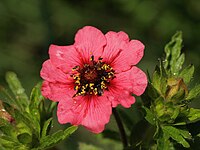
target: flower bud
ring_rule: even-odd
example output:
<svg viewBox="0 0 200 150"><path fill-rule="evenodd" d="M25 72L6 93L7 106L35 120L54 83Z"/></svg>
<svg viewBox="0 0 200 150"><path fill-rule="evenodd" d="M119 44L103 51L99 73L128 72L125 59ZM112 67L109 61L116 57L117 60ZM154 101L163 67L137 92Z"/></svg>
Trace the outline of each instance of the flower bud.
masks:
<svg viewBox="0 0 200 150"><path fill-rule="evenodd" d="M186 85L183 80L184 79L178 78L169 78L167 81L167 90L166 95L165 97L166 101L172 101L173 103L177 103L181 100L186 96L187 96L188 92L187 86Z"/></svg>

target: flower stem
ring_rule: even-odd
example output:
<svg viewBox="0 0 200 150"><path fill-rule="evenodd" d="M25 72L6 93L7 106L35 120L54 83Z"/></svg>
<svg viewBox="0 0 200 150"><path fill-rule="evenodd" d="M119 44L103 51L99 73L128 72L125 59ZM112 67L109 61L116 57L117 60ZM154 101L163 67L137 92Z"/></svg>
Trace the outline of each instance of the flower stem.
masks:
<svg viewBox="0 0 200 150"><path fill-rule="evenodd" d="M120 117L118 112L117 112L116 108L114 108L112 109L116 122L120 132L121 138L123 145L124 148L128 147L128 143L125 131Z"/></svg>

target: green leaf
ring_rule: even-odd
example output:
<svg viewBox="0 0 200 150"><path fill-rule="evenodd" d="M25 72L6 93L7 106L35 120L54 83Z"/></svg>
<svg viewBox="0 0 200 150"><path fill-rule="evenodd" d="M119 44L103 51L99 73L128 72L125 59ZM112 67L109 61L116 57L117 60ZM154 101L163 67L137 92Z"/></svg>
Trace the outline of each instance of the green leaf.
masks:
<svg viewBox="0 0 200 150"><path fill-rule="evenodd" d="M38 83L37 83L35 87L32 89L30 97L30 100L34 101L36 104L37 105L39 105L40 101L44 99L44 98L41 93L41 82L40 82Z"/></svg>
<svg viewBox="0 0 200 150"><path fill-rule="evenodd" d="M39 125L38 125L39 123L34 121L33 119L32 121L31 114L29 114L26 112L20 112L19 110L15 110L15 117L14 117L16 120L18 126L18 130L19 129L21 130L17 132L22 133L29 133L31 135L32 133L37 135L38 138L40 136L39 132L41 132L37 130L37 129Z"/></svg>
<svg viewBox="0 0 200 150"><path fill-rule="evenodd" d="M17 137L17 139L18 139L20 143L24 144L28 144L32 142L32 136L30 134L26 133L21 133L23 134L19 134Z"/></svg>
<svg viewBox="0 0 200 150"><path fill-rule="evenodd" d="M166 56L164 63L164 68L168 70L168 72L169 70L171 75L177 75L181 69L182 67L183 62L184 64L184 57L183 53L180 57L182 45L182 32L178 31L180 32L178 32L174 35L173 36L170 42L165 46L165 50Z"/></svg>
<svg viewBox="0 0 200 150"><path fill-rule="evenodd" d="M42 133L41 138L43 138L47 135L49 128L50 124L51 126L52 120L54 118L49 118L47 121L46 120L42 129Z"/></svg>
<svg viewBox="0 0 200 150"><path fill-rule="evenodd" d="M186 122L181 120L181 121L174 124L172 125L177 126L186 125L187 123Z"/></svg>
<svg viewBox="0 0 200 150"><path fill-rule="evenodd" d="M55 133L51 135L49 135L41 139L40 144L40 146L36 149L41 150L46 149L52 147L58 143L62 140L66 139L69 136L74 132L76 131L78 127L76 126L72 126L63 131L62 130L58 131Z"/></svg>
<svg viewBox="0 0 200 150"><path fill-rule="evenodd" d="M47 110L46 111L48 115L51 115L53 111L57 105L57 102L53 102L51 101Z"/></svg>
<svg viewBox="0 0 200 150"><path fill-rule="evenodd" d="M0 149L3 150L8 150L3 146L0 142Z"/></svg>
<svg viewBox="0 0 200 150"><path fill-rule="evenodd" d="M161 61L160 59L159 63L160 61L160 69L161 75L160 82L161 86L160 87L161 95L164 96L167 90L167 77L168 79L167 73L164 67L162 62Z"/></svg>
<svg viewBox="0 0 200 150"><path fill-rule="evenodd" d="M145 92L141 97L143 100L143 102L145 106L149 106L151 102L151 100L153 100L159 97L160 96L157 89L155 89L152 83L149 83Z"/></svg>
<svg viewBox="0 0 200 150"><path fill-rule="evenodd" d="M4 87L0 86L0 97L1 101L2 101L16 107L16 102L13 98Z"/></svg>
<svg viewBox="0 0 200 150"><path fill-rule="evenodd" d="M199 120L200 118L200 109L189 108L191 109L190 110L188 116L187 116L190 121L192 121Z"/></svg>
<svg viewBox="0 0 200 150"><path fill-rule="evenodd" d="M200 133L196 136L200 137Z"/></svg>
<svg viewBox="0 0 200 150"><path fill-rule="evenodd" d="M193 89L190 90L188 96L187 95L186 100L190 100L196 98L198 95L199 97L200 91L200 84L196 85Z"/></svg>
<svg viewBox="0 0 200 150"><path fill-rule="evenodd" d="M191 141L192 137L190 133L189 132L189 131L184 130L180 129L178 129L181 135L186 139L190 139Z"/></svg>
<svg viewBox="0 0 200 150"><path fill-rule="evenodd" d="M5 126L11 126L12 127L10 123L4 119L0 117L0 127Z"/></svg>
<svg viewBox="0 0 200 150"><path fill-rule="evenodd" d="M174 65L174 69L173 67L174 71L174 74L179 74L177 73L181 70L185 60L185 56L186 55L182 54L180 56L176 61Z"/></svg>
<svg viewBox="0 0 200 150"><path fill-rule="evenodd" d="M179 76L179 77L183 78L184 83L188 84L192 78L194 73L194 66L193 65L189 65L189 66L182 70Z"/></svg>
<svg viewBox="0 0 200 150"><path fill-rule="evenodd" d="M44 98L41 93L40 86L41 88L41 84L40 83L38 84L32 89L30 99L30 103L29 107L30 113L31 113L33 118L37 121L39 122L40 120L40 116L39 105Z"/></svg>
<svg viewBox="0 0 200 150"><path fill-rule="evenodd" d="M174 120L178 117L178 116L180 112L180 108L178 106L174 108L174 111L172 116L169 117Z"/></svg>
<svg viewBox="0 0 200 150"><path fill-rule="evenodd" d="M159 90L160 88L160 79L161 75L160 70L158 66L156 66L155 70L152 77L152 83L155 89Z"/></svg>
<svg viewBox="0 0 200 150"><path fill-rule="evenodd" d="M167 89L167 82L166 73L163 67L161 62L160 61L160 66L158 66L160 67L156 66L154 73L153 72L152 83L153 87L155 88L160 95L164 96Z"/></svg>
<svg viewBox="0 0 200 150"><path fill-rule="evenodd" d="M191 139L191 135L188 131L175 128L176 127L168 126L163 126L162 128L164 133L168 135L174 140L183 145L183 147L188 148L190 147L189 143L185 140L185 138L187 139Z"/></svg>
<svg viewBox="0 0 200 150"><path fill-rule="evenodd" d="M13 136L13 137L16 135L15 130L16 132L14 125L13 127L11 123L7 121L2 118L0 118L0 131L4 134L9 136Z"/></svg>
<svg viewBox="0 0 200 150"><path fill-rule="evenodd" d="M170 142L169 137L169 135L164 133L162 133L162 134L157 140L157 146L156 150L175 150L175 149L172 142Z"/></svg>
<svg viewBox="0 0 200 150"><path fill-rule="evenodd" d="M143 108L145 109L146 113L145 119L151 124L154 125L156 125L156 119L154 115L151 111L151 110L144 106Z"/></svg>
<svg viewBox="0 0 200 150"><path fill-rule="evenodd" d="M7 72L6 75L6 80L9 86L9 87L15 96L16 100L17 100L18 104L23 111L28 105L28 98L25 92L25 90L22 86L20 82L17 77L17 75L13 72Z"/></svg>
<svg viewBox="0 0 200 150"><path fill-rule="evenodd" d="M0 136L0 143L5 149L10 150L10 149L13 150L16 148L21 146L21 143L20 143L15 139L9 136Z"/></svg>

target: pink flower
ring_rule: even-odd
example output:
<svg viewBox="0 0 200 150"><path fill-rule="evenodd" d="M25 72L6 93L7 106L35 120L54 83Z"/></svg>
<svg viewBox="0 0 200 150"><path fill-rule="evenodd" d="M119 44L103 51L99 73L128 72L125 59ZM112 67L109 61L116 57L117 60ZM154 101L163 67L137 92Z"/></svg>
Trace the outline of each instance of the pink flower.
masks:
<svg viewBox="0 0 200 150"><path fill-rule="evenodd" d="M131 106L136 101L132 94L139 96L144 92L147 85L147 79L145 73L135 66L140 61L143 56L144 50L144 46L139 40L130 40L127 34L121 31L117 32L110 31L104 35L102 32L94 27L86 26L78 31L75 37L75 44L68 46L61 46L51 45L49 51L50 59L44 62L41 71L41 76L44 80L42 87L42 94L47 98L53 101L59 102L57 112L58 120L61 124L70 123L74 125L82 125L94 133L99 133L103 131L110 118L112 111L112 107L115 107L119 104L127 108Z"/></svg>

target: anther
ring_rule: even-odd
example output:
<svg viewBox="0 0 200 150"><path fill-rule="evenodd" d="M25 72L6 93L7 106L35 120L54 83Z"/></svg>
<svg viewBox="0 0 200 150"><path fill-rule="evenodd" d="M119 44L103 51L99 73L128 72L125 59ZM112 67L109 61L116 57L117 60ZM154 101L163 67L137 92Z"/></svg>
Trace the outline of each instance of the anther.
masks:
<svg viewBox="0 0 200 150"><path fill-rule="evenodd" d="M82 68L78 67L80 66L76 66L72 69L76 71L78 71L72 75L70 76L75 80L74 84L75 83L74 89L76 92L73 97L77 96L81 96L88 95L86 94L92 95L92 94L100 96L103 95L104 91L104 90L108 90L108 86L111 80L114 79L114 71L111 66L103 62L102 61L103 58L99 57L97 61L94 60L94 55L91 55L90 59L91 63L87 64L84 64Z"/></svg>
<svg viewBox="0 0 200 150"><path fill-rule="evenodd" d="M80 68L78 67L80 66L76 66L72 68L72 71L74 71Z"/></svg>
<svg viewBox="0 0 200 150"><path fill-rule="evenodd" d="M94 55L92 55L90 59L90 61L94 61Z"/></svg>

